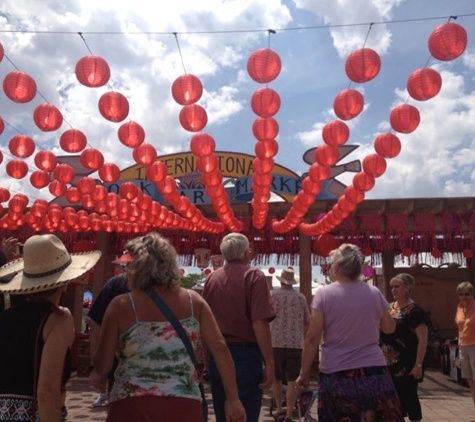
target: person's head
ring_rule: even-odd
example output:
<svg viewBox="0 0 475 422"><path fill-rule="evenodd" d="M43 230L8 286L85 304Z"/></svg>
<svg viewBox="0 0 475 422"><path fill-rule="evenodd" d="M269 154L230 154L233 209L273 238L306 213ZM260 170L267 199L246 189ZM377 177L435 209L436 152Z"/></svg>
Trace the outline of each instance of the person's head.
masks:
<svg viewBox="0 0 475 422"><path fill-rule="evenodd" d="M61 240L53 234L31 236L24 244L23 257L10 262L0 269L0 293L6 293L11 295L26 294L36 297L46 297L54 293L55 289L61 289L69 282L79 278L90 270L97 263L102 253L97 250L70 254Z"/></svg>
<svg viewBox="0 0 475 422"><path fill-rule="evenodd" d="M391 279L390 283L391 291L395 300L405 299L409 299L411 295L413 289L415 285L415 281L412 275L405 273L400 273Z"/></svg>
<svg viewBox="0 0 475 422"><path fill-rule="evenodd" d="M362 272L362 267L364 262L364 258L359 248L355 245L345 243L330 253L331 273L338 278L343 277L352 280L358 280Z"/></svg>
<svg viewBox="0 0 475 422"><path fill-rule="evenodd" d="M179 284L181 276L177 259L177 254L174 248L168 240L156 232L151 232L144 236L133 239L127 243L126 248L127 252L133 257L133 261L128 264L127 271L127 277L131 287L140 290L146 290L155 287L170 288Z"/></svg>
<svg viewBox="0 0 475 422"><path fill-rule="evenodd" d="M469 282L461 282L457 287L457 293L459 297L461 303L469 303L473 300L474 292L474 286Z"/></svg>
<svg viewBox="0 0 475 422"><path fill-rule="evenodd" d="M290 286L292 286L298 283L298 279L299 278L294 275L294 270L291 268L284 268L282 271L280 276L276 276L276 278L280 281L281 285Z"/></svg>
<svg viewBox="0 0 475 422"><path fill-rule="evenodd" d="M242 234L238 233L230 233L223 238L220 245L220 250L223 255L224 259L228 262L249 260L249 241L247 237Z"/></svg>

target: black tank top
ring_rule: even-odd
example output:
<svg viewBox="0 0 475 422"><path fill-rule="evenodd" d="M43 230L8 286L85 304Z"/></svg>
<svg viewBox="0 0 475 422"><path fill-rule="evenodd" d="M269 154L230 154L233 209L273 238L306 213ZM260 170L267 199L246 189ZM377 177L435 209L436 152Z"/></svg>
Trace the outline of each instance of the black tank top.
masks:
<svg viewBox="0 0 475 422"><path fill-rule="evenodd" d="M25 302L8 309L0 313L0 394L13 394L33 396L35 352L35 344L38 329L43 319L52 313L52 305L48 303ZM65 385L71 374L71 364L69 348L65 358L62 385ZM39 372L39 365L44 345L42 331L39 336L38 349L38 363L37 372Z"/></svg>

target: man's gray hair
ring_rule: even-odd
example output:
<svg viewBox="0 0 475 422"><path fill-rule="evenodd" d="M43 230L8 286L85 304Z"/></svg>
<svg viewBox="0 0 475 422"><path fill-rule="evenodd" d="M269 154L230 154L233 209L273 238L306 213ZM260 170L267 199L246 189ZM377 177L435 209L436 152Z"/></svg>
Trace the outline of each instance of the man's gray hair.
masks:
<svg viewBox="0 0 475 422"><path fill-rule="evenodd" d="M249 241L246 236L240 233L230 233L223 238L220 245L220 250L224 257L227 262L238 261L242 260L244 257L246 252L249 248Z"/></svg>

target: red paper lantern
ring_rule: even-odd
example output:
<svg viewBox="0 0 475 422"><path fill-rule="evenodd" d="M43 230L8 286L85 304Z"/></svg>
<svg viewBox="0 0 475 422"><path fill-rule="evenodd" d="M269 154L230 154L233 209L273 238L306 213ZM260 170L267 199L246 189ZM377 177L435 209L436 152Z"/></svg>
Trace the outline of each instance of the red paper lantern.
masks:
<svg viewBox="0 0 475 422"><path fill-rule="evenodd" d="M376 178L381 176L386 171L387 165L385 158L378 154L371 154L364 158L363 163L363 168L364 172Z"/></svg>
<svg viewBox="0 0 475 422"><path fill-rule="evenodd" d="M276 91L270 88L266 87L265 88L261 88L255 91L251 99L251 107L254 113L259 116L265 118L271 117L275 115L280 109L281 101L279 96Z"/></svg>
<svg viewBox="0 0 475 422"><path fill-rule="evenodd" d="M17 179L21 179L26 176L28 172L28 168L27 164L23 161L18 159L13 159L8 162L6 166L6 171L9 176L14 178Z"/></svg>
<svg viewBox="0 0 475 422"><path fill-rule="evenodd" d="M84 195L87 194L92 194L95 188L96 184L95 180L93 178L89 177L83 177L78 181L76 186L79 192Z"/></svg>
<svg viewBox="0 0 475 422"><path fill-rule="evenodd" d="M393 108L390 114L390 123L392 128L396 131L402 133L410 133L414 131L418 126L420 122L420 116L419 112L417 108L411 105L407 104L402 104Z"/></svg>
<svg viewBox="0 0 475 422"><path fill-rule="evenodd" d="M0 165L3 161L3 153L4 152L0 151Z"/></svg>
<svg viewBox="0 0 475 422"><path fill-rule="evenodd" d="M37 170L32 172L30 176L30 182L32 186L38 189L44 188L46 186L50 183L50 177L49 173L42 170Z"/></svg>
<svg viewBox="0 0 475 422"><path fill-rule="evenodd" d="M374 187L375 183L375 178L372 176L364 172L360 172L353 176L353 186L358 190L363 191L365 192L370 190Z"/></svg>
<svg viewBox="0 0 475 422"><path fill-rule="evenodd" d="M350 80L356 83L364 83L370 81L378 75L381 67L381 61L379 55L373 50L369 48L361 48L350 54L346 61L345 70L347 75Z"/></svg>
<svg viewBox="0 0 475 422"><path fill-rule="evenodd" d="M334 165L339 159L340 155L339 148L335 146L331 146L327 144L323 144L316 148L315 153L315 160L319 165L324 166L330 167Z"/></svg>
<svg viewBox="0 0 475 422"><path fill-rule="evenodd" d="M113 122L121 122L128 116L129 112L129 103L125 96L118 92L114 91L110 91L103 94L100 98L98 104L99 110L102 116L106 119Z"/></svg>
<svg viewBox="0 0 475 422"><path fill-rule="evenodd" d="M157 158L157 152L154 146L150 144L146 143L142 143L142 144L133 150L133 157L137 164L145 166L145 167L151 165Z"/></svg>
<svg viewBox="0 0 475 422"><path fill-rule="evenodd" d="M393 158L397 156L400 152L401 148L401 143L398 137L391 133L387 132L377 136L374 142L374 147L376 152L381 156L385 158Z"/></svg>
<svg viewBox="0 0 475 422"><path fill-rule="evenodd" d="M363 109L364 105L364 100L363 96L359 91L352 89L347 89L342 91L336 96L333 104L333 108L336 116L343 120L348 120L352 119L356 117L360 114Z"/></svg>
<svg viewBox="0 0 475 422"><path fill-rule="evenodd" d="M305 193L317 196L319 192L320 193L322 186L320 181L314 182L316 181L312 181L309 177L306 177L302 182L302 189Z"/></svg>
<svg viewBox="0 0 475 422"><path fill-rule="evenodd" d="M29 137L25 135L21 134L20 135L16 135L12 137L10 141L8 146L10 151L15 157L22 158L30 157L33 153L35 149L35 144L33 140Z"/></svg>
<svg viewBox="0 0 475 422"><path fill-rule="evenodd" d="M268 270L269 274L274 274L275 272L275 268L274 267L270 267Z"/></svg>
<svg viewBox="0 0 475 422"><path fill-rule="evenodd" d="M467 248L462 251L463 256L467 259L469 259L473 258L473 250L472 250L468 248Z"/></svg>
<svg viewBox="0 0 475 422"><path fill-rule="evenodd" d="M116 164L112 163L105 163L99 168L98 172L100 179L105 183L114 183L119 180L120 176L120 170L118 166Z"/></svg>
<svg viewBox="0 0 475 422"><path fill-rule="evenodd" d="M207 122L207 114L204 108L196 104L188 105L183 107L179 114L179 120L182 127L186 130L192 132L198 132L202 130L206 126Z"/></svg>
<svg viewBox="0 0 475 422"><path fill-rule="evenodd" d="M324 125L322 132L322 137L325 143L331 146L340 146L346 143L349 138L350 131L347 125L343 122L339 120L334 120Z"/></svg>
<svg viewBox="0 0 475 422"><path fill-rule="evenodd" d="M59 197L65 195L67 191L67 189L66 185L58 180L54 180L49 184L48 188L50 192L53 196Z"/></svg>
<svg viewBox="0 0 475 422"><path fill-rule="evenodd" d="M37 106L34 111L33 116L35 123L39 129L45 132L57 130L63 123L63 117L61 113L54 105L48 103L44 103Z"/></svg>
<svg viewBox="0 0 475 422"><path fill-rule="evenodd" d="M8 201L10 198L10 194L9 190L5 188L0 186L0 203Z"/></svg>
<svg viewBox="0 0 475 422"><path fill-rule="evenodd" d="M2 134L4 130L5 126L4 120L0 117L0 134Z"/></svg>
<svg viewBox="0 0 475 422"><path fill-rule="evenodd" d="M64 184L68 184L72 182L75 178L76 174L74 170L69 164L63 164L65 163L57 165L54 171L54 175L55 179Z"/></svg>
<svg viewBox="0 0 475 422"><path fill-rule="evenodd" d="M201 82L196 76L190 74L186 74L177 78L173 83L171 88L172 96L177 103L181 105L190 105L196 103L200 99L202 95L203 89Z"/></svg>
<svg viewBox="0 0 475 422"><path fill-rule="evenodd" d="M94 188L94 190L91 194L92 199L97 202L99 201L103 201L106 198L107 194L108 193L106 188L102 185L98 185L96 184Z"/></svg>
<svg viewBox="0 0 475 422"><path fill-rule="evenodd" d="M80 156L80 161L83 167L87 169L94 170L98 170L104 163L104 157L102 153L98 150L94 148L89 148L84 150L83 150Z"/></svg>
<svg viewBox="0 0 475 422"><path fill-rule="evenodd" d="M78 191L76 187L72 187L68 188L65 194L65 196L69 203L73 204L78 203L80 202L82 198L82 194Z"/></svg>
<svg viewBox="0 0 475 422"><path fill-rule="evenodd" d="M277 141L274 139L269 139L271 140L260 141L255 144L255 153L258 158L263 159L261 160L268 159L273 157L277 154L279 147Z"/></svg>
<svg viewBox="0 0 475 422"><path fill-rule="evenodd" d="M202 173L202 179L206 186L216 186L222 183L222 174L220 170L216 168L216 170L206 173Z"/></svg>
<svg viewBox="0 0 475 422"><path fill-rule="evenodd" d="M193 154L198 157L207 156L213 154L215 150L215 142L213 138L209 135L205 133L201 132L193 136L190 142L190 148Z"/></svg>
<svg viewBox="0 0 475 422"><path fill-rule="evenodd" d="M28 203L28 197L24 195L20 194L16 194L10 199L8 203L9 211L13 212L14 213L22 213L25 209Z"/></svg>
<svg viewBox="0 0 475 422"><path fill-rule="evenodd" d="M274 162L273 158L263 159L257 157L253 160L252 165L253 171L257 173L268 173L272 171L274 167Z"/></svg>
<svg viewBox="0 0 475 422"><path fill-rule="evenodd" d="M247 62L247 69L248 73L253 80L259 83L268 83L277 78L281 70L281 61L279 55L269 48L262 48L252 53Z"/></svg>
<svg viewBox="0 0 475 422"><path fill-rule="evenodd" d="M406 257L410 257L412 254L412 249L409 247L404 247L402 250L402 254Z"/></svg>
<svg viewBox="0 0 475 422"><path fill-rule="evenodd" d="M60 145L62 149L66 152L71 153L76 153L82 151L86 147L87 143L87 139L83 132L79 130L75 129L67 129L60 137Z"/></svg>
<svg viewBox="0 0 475 422"><path fill-rule="evenodd" d="M176 183L175 179L171 176L166 176L163 180L157 183L157 187L162 194L166 195L170 195L177 190Z"/></svg>
<svg viewBox="0 0 475 422"><path fill-rule="evenodd" d="M308 175L309 179L316 183L321 182L329 178L330 172L330 168L327 166L322 166L317 163L313 163L309 168Z"/></svg>
<svg viewBox="0 0 475 422"><path fill-rule="evenodd" d="M338 244L336 240L333 235L327 233L321 235L316 238L313 245L314 249L318 255L325 257L329 256L330 252L338 248Z"/></svg>
<svg viewBox="0 0 475 422"><path fill-rule="evenodd" d="M3 59L4 55L4 48L2 44L0 42L0 63Z"/></svg>
<svg viewBox="0 0 475 422"><path fill-rule="evenodd" d="M274 139L276 138L279 132L279 124L274 118L270 117L267 118L259 117L253 122L252 129L255 138L261 141L263 140Z"/></svg>
<svg viewBox="0 0 475 422"><path fill-rule="evenodd" d="M41 170L48 172L50 172L54 170L57 164L57 160L56 156L50 151L42 150L36 153L34 160L36 166Z"/></svg>
<svg viewBox="0 0 475 422"><path fill-rule="evenodd" d="M139 146L144 142L145 138L145 132L141 125L133 121L128 122L124 123L119 127L118 132L118 137L121 143L131 148L135 148Z"/></svg>
<svg viewBox="0 0 475 422"><path fill-rule="evenodd" d="M11 100L18 103L26 103L30 101L35 97L37 88L35 82L33 78L27 74L23 72L16 71L10 73L5 76L3 83L3 89L7 97Z"/></svg>
<svg viewBox="0 0 475 422"><path fill-rule="evenodd" d="M122 198L130 200L134 199L137 196L138 188L133 182L125 182L120 185L119 189L119 193Z"/></svg>
<svg viewBox="0 0 475 422"><path fill-rule="evenodd" d="M350 185L346 187L345 192L345 197L348 201L356 204L362 202L364 199L365 195L363 191L361 190L356 189L355 187Z"/></svg>
<svg viewBox="0 0 475 422"><path fill-rule="evenodd" d="M76 76L80 83L88 87L99 87L104 85L110 80L110 69L106 61L98 56L90 55L82 58L77 62L75 70Z"/></svg>
<svg viewBox="0 0 475 422"><path fill-rule="evenodd" d="M453 22L448 22L437 27L429 36L428 43L429 50L432 56L437 59L443 61L448 61L453 60L458 57L464 52L467 45L467 33L463 27Z"/></svg>
<svg viewBox="0 0 475 422"><path fill-rule="evenodd" d="M427 68L422 68L413 72L409 77L407 83L407 89L410 96L416 100L421 101L426 101L436 96L440 91L442 84L442 79L439 73L433 69Z"/></svg>
<svg viewBox="0 0 475 422"><path fill-rule="evenodd" d="M218 169L219 163L217 156L213 154L213 155L198 157L196 161L196 166L199 171L203 173L207 173L212 172Z"/></svg>
<svg viewBox="0 0 475 422"><path fill-rule="evenodd" d="M148 166L146 170L146 174L147 180L154 182L158 182L164 179L167 175L168 171L166 166L163 162L159 161L156 161L149 166Z"/></svg>

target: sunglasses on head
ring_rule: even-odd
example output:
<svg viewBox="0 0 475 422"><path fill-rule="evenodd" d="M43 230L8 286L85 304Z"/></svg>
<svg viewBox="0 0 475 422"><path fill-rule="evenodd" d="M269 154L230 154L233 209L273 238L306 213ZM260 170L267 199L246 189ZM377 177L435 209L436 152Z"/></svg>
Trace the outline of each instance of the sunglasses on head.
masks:
<svg viewBox="0 0 475 422"><path fill-rule="evenodd" d="M470 296L470 293L466 292L461 292L460 291L459 296Z"/></svg>

